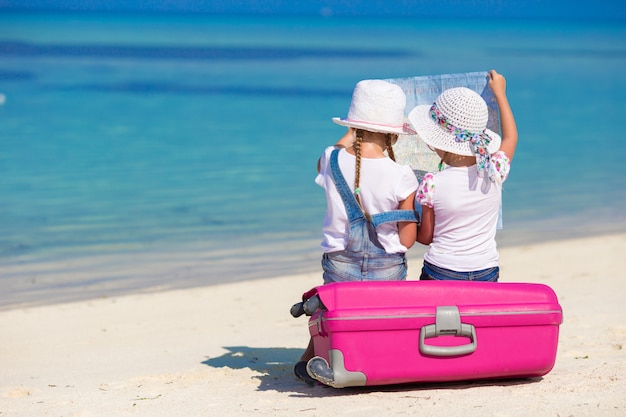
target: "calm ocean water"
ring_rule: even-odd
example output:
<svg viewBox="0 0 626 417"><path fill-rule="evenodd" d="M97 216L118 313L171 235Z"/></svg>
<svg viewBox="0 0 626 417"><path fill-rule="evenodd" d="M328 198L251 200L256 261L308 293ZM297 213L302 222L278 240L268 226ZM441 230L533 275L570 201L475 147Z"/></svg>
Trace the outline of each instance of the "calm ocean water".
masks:
<svg viewBox="0 0 626 417"><path fill-rule="evenodd" d="M323 191L314 184L315 164L320 152L345 132L329 119L346 114L354 84L360 79L405 77L496 69L507 77L509 97L519 126L520 144L504 194L504 229L500 234L501 244L626 230L626 167L622 160L626 146L620 127L626 116L626 24L613 22L513 21L438 21L391 19L124 14L28 14L0 13L0 307L23 302L46 302L143 290L193 286L319 270L319 239L324 207Z"/></svg>

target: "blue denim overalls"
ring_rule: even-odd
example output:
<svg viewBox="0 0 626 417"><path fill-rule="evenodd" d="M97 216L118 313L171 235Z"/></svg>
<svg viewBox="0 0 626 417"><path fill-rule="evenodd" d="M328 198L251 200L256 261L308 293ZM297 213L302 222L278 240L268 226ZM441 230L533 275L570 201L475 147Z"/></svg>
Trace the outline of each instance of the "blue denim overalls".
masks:
<svg viewBox="0 0 626 417"><path fill-rule="evenodd" d="M407 266L404 252L391 254L386 252L380 243L375 229L378 225L389 222L409 221L419 223L419 214L411 210L395 210L371 215L371 222L367 219L345 180L339 167L338 160L338 148L331 153L330 164L334 182L345 206L350 226L348 241L346 247L343 251L333 252L324 254L322 261L324 283L348 281L381 280L405 280L407 271Z"/></svg>

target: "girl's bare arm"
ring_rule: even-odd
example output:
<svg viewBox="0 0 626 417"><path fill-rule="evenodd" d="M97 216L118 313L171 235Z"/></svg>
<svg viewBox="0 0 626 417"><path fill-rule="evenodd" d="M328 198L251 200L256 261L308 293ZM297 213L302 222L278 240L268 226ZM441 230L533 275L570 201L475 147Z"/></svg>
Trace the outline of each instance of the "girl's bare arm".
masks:
<svg viewBox="0 0 626 417"><path fill-rule="evenodd" d="M500 148L500 150L505 152L509 159L512 160L515 152L518 140L518 134L514 117L506 95L506 78L492 69L489 73L489 79L488 83L490 88L493 92L499 108L502 133L502 142Z"/></svg>
<svg viewBox="0 0 626 417"><path fill-rule="evenodd" d="M434 210L427 206L422 206L422 210L421 223L419 227L416 240L420 243L426 245L432 243L434 232Z"/></svg>
<svg viewBox="0 0 626 417"><path fill-rule="evenodd" d="M398 222L398 230L400 239L400 243L407 248L411 248L414 244L416 240L417 232L417 227L416 223L412 222ZM401 210L414 210L415 208L414 204L415 200L415 192L410 195L404 200L400 202L398 209Z"/></svg>

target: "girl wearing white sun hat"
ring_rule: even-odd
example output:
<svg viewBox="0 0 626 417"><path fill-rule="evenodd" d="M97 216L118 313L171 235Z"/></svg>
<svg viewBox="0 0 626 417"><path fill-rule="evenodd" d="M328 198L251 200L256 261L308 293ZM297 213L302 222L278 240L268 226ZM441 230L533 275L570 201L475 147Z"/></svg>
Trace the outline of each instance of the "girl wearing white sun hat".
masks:
<svg viewBox="0 0 626 417"><path fill-rule="evenodd" d="M333 146L326 148L318 162L318 173L315 182L325 189L327 205L326 215L324 219L322 248L324 253L322 263L324 283L344 281L388 280L405 280L407 271L406 252L416 241L418 215L414 209L415 194L418 184L415 175L410 167L396 163L392 146L400 134L410 132L404 114L406 98L400 86L381 80L362 80L355 86L347 118L333 118L334 123L349 127L348 133ZM294 368L295 375L309 384L316 383L314 370L309 372L307 364L314 354L312 340Z"/></svg>
<svg viewBox="0 0 626 417"><path fill-rule="evenodd" d="M506 94L506 79L492 69L488 76L488 85L493 92L499 108L502 137L487 128L488 110L486 103L478 93L466 88L453 88L442 92L432 105L417 106L408 115L409 122L420 138L441 157L440 172L426 174L418 189L415 201L422 206L422 218L416 241L429 246L424 262L420 279L497 281L499 277L499 258L495 238L501 200L502 183L506 180L517 144L518 136L515 121Z"/></svg>
<svg viewBox="0 0 626 417"><path fill-rule="evenodd" d="M351 128L349 132L333 146L326 148L318 162L318 175L314 181L326 190L327 210L324 222L322 247L325 254L341 252L349 246L350 240L348 212L333 175L331 166L332 154L336 154L338 167L358 205L359 212L368 220L377 214L393 210L414 210L413 196L418 184L411 167L396 163L392 146L397 140L398 134L411 132L403 114L407 99L400 87L384 80L362 80L355 86L347 118L333 118L334 123ZM384 254L403 254L414 244L417 231L416 222L383 224L375 231ZM344 276L332 276L335 272L325 269L324 281L344 280Z"/></svg>

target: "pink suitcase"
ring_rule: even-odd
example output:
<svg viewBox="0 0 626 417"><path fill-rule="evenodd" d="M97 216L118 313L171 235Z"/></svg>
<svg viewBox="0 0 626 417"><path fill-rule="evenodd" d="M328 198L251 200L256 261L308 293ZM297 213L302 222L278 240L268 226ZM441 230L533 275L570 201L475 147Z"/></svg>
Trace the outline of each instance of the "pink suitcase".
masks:
<svg viewBox="0 0 626 417"><path fill-rule="evenodd" d="M309 330L314 342L316 357L307 363L309 373L323 383L338 388L342 387L420 382L435 382L498 378L538 377L547 374L554 366L558 342L559 326L562 322L562 310L553 289L541 284L440 281L376 281L335 283L317 287L306 293L303 298L309 315Z"/></svg>

